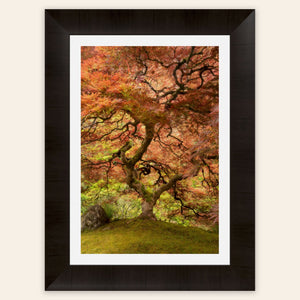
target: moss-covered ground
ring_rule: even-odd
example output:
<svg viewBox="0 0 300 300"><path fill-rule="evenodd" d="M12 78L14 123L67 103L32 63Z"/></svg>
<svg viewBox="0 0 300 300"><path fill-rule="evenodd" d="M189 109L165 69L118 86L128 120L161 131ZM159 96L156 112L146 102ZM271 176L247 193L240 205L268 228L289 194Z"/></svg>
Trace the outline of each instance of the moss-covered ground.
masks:
<svg viewBox="0 0 300 300"><path fill-rule="evenodd" d="M218 253L218 234L206 231L199 228L190 227L158 221L138 219L133 219L129 220L119 220L105 225L93 231L86 231L81 233L81 253L86 254L107 253L114 254L118 253L137 254L144 254L151 253L155 254L172 253L208 253Z"/></svg>

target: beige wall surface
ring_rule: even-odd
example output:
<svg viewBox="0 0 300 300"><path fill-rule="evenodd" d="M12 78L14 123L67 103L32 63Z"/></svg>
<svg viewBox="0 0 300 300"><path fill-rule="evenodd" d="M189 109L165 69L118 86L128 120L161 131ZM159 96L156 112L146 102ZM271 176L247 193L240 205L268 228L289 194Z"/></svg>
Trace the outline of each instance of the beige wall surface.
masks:
<svg viewBox="0 0 300 300"><path fill-rule="evenodd" d="M129 0L96 1L38 0L16 1L2 1L1 8L0 84L1 88L0 124L1 132L0 165L1 200L0 237L0 298L5 299L99 299L196 299L300 299L299 284L300 254L299 227L300 197L297 188L299 187L300 119L299 75L300 63L299 14L300 2L295 0L278 1L264 0L236 0L220 1L172 0L146 2ZM256 233L256 292L44 292L44 166L44 8L191 8L256 8Z"/></svg>

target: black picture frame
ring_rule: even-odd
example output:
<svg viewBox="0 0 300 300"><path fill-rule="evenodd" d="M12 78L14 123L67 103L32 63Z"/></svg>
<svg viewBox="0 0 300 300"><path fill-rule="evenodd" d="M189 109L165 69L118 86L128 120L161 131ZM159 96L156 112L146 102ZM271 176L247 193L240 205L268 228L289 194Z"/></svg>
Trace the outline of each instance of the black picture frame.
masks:
<svg viewBox="0 0 300 300"><path fill-rule="evenodd" d="M46 291L59 290L212 290L255 290L255 112L255 12L252 8L245 10L45 10L45 17L45 287ZM69 132L70 134L69 87L69 35L117 35L230 35L230 200L230 265L157 265L127 265L117 266L69 265L69 233L70 157Z"/></svg>

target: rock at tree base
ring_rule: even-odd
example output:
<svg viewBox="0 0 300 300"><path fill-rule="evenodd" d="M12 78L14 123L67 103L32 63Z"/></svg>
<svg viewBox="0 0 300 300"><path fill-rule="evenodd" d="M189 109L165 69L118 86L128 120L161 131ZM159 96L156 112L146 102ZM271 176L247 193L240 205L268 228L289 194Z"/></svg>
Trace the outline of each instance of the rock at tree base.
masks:
<svg viewBox="0 0 300 300"><path fill-rule="evenodd" d="M109 221L109 219L106 214L103 208L99 205L96 205L89 207L87 211L82 215L81 220L81 230L90 229L95 229L103 225Z"/></svg>

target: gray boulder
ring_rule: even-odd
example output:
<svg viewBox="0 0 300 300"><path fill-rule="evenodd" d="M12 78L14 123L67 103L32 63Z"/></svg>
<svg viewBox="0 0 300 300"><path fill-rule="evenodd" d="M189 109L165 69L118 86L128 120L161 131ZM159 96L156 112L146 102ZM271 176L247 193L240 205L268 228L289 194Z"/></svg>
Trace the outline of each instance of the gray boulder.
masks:
<svg viewBox="0 0 300 300"><path fill-rule="evenodd" d="M109 219L106 214L103 208L99 205L95 205L90 207L89 207L87 211L81 216L81 230L90 229L95 229L103 225L109 221Z"/></svg>

